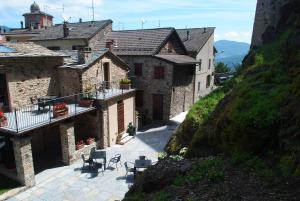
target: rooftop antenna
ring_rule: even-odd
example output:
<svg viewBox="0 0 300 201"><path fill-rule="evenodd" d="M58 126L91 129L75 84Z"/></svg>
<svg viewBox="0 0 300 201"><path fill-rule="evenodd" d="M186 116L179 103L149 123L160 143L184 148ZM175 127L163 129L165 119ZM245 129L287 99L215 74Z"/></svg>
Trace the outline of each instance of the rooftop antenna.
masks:
<svg viewBox="0 0 300 201"><path fill-rule="evenodd" d="M92 0L92 12L93 20L91 21L94 21L94 0Z"/></svg>
<svg viewBox="0 0 300 201"><path fill-rule="evenodd" d="M64 22L68 22L71 18L72 17L68 17L63 13L62 12L62 17L64 21Z"/></svg>
<svg viewBox="0 0 300 201"><path fill-rule="evenodd" d="M161 22L162 21L158 20L158 25L159 29L161 26Z"/></svg>
<svg viewBox="0 0 300 201"><path fill-rule="evenodd" d="M147 22L147 20L143 19L142 20L142 30L144 28L144 24L148 23Z"/></svg>
<svg viewBox="0 0 300 201"><path fill-rule="evenodd" d="M48 27L48 17L47 10L48 6L46 5L44 5L44 11L46 15L46 23L45 27Z"/></svg>

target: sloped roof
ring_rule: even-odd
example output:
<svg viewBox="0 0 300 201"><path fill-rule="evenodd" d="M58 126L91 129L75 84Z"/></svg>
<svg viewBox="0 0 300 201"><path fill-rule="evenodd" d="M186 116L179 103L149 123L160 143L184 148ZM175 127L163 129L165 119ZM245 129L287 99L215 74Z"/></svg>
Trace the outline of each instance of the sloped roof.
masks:
<svg viewBox="0 0 300 201"><path fill-rule="evenodd" d="M32 41L38 40L45 40L66 39L89 39L95 35L97 33L103 29L108 25L112 23L112 20L104 20L100 21L93 21L85 22L71 23L67 23L67 27L69 28L69 35L66 37L64 37L63 30L63 24L59 24L52 27L48 27L48 28L43 30L40 34L32 39Z"/></svg>
<svg viewBox="0 0 300 201"><path fill-rule="evenodd" d="M179 65L196 64L200 62L195 59L189 56L185 55L165 55L157 54L159 55L155 55L155 57L168 61L172 63L174 63L178 65Z"/></svg>
<svg viewBox="0 0 300 201"><path fill-rule="evenodd" d="M84 69L89 67L98 60L102 58L106 55L107 55L113 59L127 69L129 69L129 67L122 59L115 55L107 49L101 49L103 50L92 51L91 54L91 59L86 63L82 64L78 64L78 51L76 50L64 50L56 51L59 53L64 55L65 56L69 57L70 58L65 58L65 63L67 63L59 68L81 69Z"/></svg>
<svg viewBox="0 0 300 201"><path fill-rule="evenodd" d="M113 52L119 55L152 55L156 54L160 47L161 47L171 34L175 32L175 28L159 28L157 29L145 29L137 30L115 31L111 32L101 41L101 45L104 47L107 40L114 40Z"/></svg>
<svg viewBox="0 0 300 201"><path fill-rule="evenodd" d="M44 30L42 29L13 29L10 31L5 33L4 35L8 36L13 35L25 35L38 34Z"/></svg>
<svg viewBox="0 0 300 201"><path fill-rule="evenodd" d="M190 52L199 52L205 44L209 39L214 32L215 28L213 27L209 27L207 28L200 28L182 29L177 29L177 31L182 41L186 47L186 49ZM187 34L189 30L189 37L188 39Z"/></svg>
<svg viewBox="0 0 300 201"><path fill-rule="evenodd" d="M60 54L43 47L39 45L35 44L31 42L13 43L11 43L7 42L7 43L0 44L7 49L13 50L11 51L4 51L0 52L0 57L60 57L64 56Z"/></svg>

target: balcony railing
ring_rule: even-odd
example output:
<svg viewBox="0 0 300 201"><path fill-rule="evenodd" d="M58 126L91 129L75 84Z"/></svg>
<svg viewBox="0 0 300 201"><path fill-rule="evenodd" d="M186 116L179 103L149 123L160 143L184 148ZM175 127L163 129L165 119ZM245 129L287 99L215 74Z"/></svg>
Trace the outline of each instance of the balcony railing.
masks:
<svg viewBox="0 0 300 201"><path fill-rule="evenodd" d="M66 118L90 111L95 110L95 105L88 105L88 102L82 100L104 100L120 95L129 91L129 89L120 88L116 82L105 82L93 86L93 89L89 92L63 97L56 98L56 97L38 97L36 103L26 106L20 108L10 109L6 109L2 107L2 111L11 111L4 113L4 121L2 117L1 123L0 130L15 133L19 133L27 131L52 123L59 121ZM56 116L58 115L57 111L63 112L63 116Z"/></svg>

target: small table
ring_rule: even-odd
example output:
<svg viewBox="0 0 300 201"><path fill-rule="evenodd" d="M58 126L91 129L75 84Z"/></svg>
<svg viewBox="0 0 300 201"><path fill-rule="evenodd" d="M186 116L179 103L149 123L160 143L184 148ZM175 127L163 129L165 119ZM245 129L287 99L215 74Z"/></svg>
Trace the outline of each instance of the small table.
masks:
<svg viewBox="0 0 300 201"><path fill-rule="evenodd" d="M103 159L104 163L104 171L106 168L106 151L94 151L90 153L90 158L97 161L97 160L102 159Z"/></svg>
<svg viewBox="0 0 300 201"><path fill-rule="evenodd" d="M135 159L134 170L134 178L135 178L137 170L138 169L143 168L143 169L147 168L152 165L152 161L150 160L141 160L137 159L136 161Z"/></svg>
<svg viewBox="0 0 300 201"><path fill-rule="evenodd" d="M38 103L38 111L40 111L40 107L44 108L42 109L44 110L46 106L52 105L50 104L53 103L57 98L57 96L42 96L44 97L40 97L37 99Z"/></svg>

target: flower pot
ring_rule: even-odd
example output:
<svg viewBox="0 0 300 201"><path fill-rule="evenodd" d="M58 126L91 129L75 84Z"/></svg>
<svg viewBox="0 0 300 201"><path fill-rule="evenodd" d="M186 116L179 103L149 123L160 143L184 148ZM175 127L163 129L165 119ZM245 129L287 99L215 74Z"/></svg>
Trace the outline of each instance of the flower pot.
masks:
<svg viewBox="0 0 300 201"><path fill-rule="evenodd" d="M0 127L6 127L8 124L8 120L5 118L6 119L0 120Z"/></svg>
<svg viewBox="0 0 300 201"><path fill-rule="evenodd" d="M93 100L87 99L82 99L81 101L80 99L79 106L80 107L91 107L93 103Z"/></svg>
<svg viewBox="0 0 300 201"><path fill-rule="evenodd" d="M120 89L124 89L127 90L131 89L131 84L122 84L121 82L120 87Z"/></svg>
<svg viewBox="0 0 300 201"><path fill-rule="evenodd" d="M54 110L53 111L53 117L55 118L67 115L68 113L68 108L64 108L66 109Z"/></svg>

